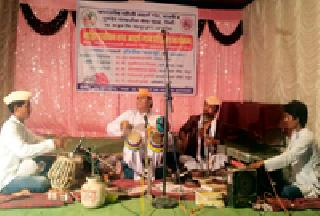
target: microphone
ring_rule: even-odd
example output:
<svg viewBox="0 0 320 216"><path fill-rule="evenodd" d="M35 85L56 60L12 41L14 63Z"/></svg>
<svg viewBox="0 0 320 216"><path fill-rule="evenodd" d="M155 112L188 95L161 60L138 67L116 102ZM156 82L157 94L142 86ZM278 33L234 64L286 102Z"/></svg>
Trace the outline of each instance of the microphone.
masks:
<svg viewBox="0 0 320 216"><path fill-rule="evenodd" d="M148 125L148 118L146 114L144 115L145 127L146 129Z"/></svg>
<svg viewBox="0 0 320 216"><path fill-rule="evenodd" d="M161 33L163 38L164 43L166 40L167 31L165 29L161 29Z"/></svg>

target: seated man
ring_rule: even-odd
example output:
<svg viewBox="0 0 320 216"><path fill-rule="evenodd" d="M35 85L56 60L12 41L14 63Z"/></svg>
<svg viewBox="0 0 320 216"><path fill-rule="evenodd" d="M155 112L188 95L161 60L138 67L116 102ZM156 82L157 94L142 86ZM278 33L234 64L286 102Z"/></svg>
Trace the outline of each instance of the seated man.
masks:
<svg viewBox="0 0 320 216"><path fill-rule="evenodd" d="M300 101L294 100L284 106L284 114L283 118L284 126L288 132L288 145L284 151L284 152L279 155L263 161L258 161L248 166L251 168L257 168L264 167L267 172L283 168L291 165L291 175L290 184L286 186L282 189L281 196L287 198L292 199L305 196L308 197L316 197L320 195L320 185L318 173L319 173L316 169L319 162L316 146L314 144L313 133L305 127L307 122L308 115L307 106Z"/></svg>
<svg viewBox="0 0 320 216"><path fill-rule="evenodd" d="M151 126L156 129L156 122L158 115L153 114L151 111L153 103L151 93L146 89L140 89L137 97L136 106L137 108L134 110L129 110L123 113L113 121L107 125L107 134L115 136L126 136L127 141L124 146L123 153L124 167L130 167L134 172L134 177L135 180L139 179L143 171L142 161L143 157L143 149L139 148L141 147L140 142L144 143L144 140L147 129L150 125ZM128 178L133 178L133 177L129 175L125 171L125 177ZM138 137L137 133L140 134L140 138ZM154 157L157 158L159 161L159 157ZM150 156L148 150L148 156Z"/></svg>
<svg viewBox="0 0 320 216"><path fill-rule="evenodd" d="M214 96L211 96L205 99L204 104L203 113L199 115L190 116L187 122L180 128L179 133L179 153L182 154L189 155L195 158L199 159L204 156L204 145L218 144L219 142L215 137L218 109L219 111L220 102L218 98Z"/></svg>
<svg viewBox="0 0 320 216"><path fill-rule="evenodd" d="M8 106L9 110L12 114L8 120L4 123L0 133L0 189L1 193L10 194L26 189L32 192L45 192L49 189L50 184L47 178L43 176L37 176L35 175L37 167L32 158L41 154L51 152L57 147L63 147L63 141L60 139L49 139L45 140L33 134L25 127L24 122L30 116L31 110L30 100L31 96L31 92L21 91L14 91L4 98L4 103Z"/></svg>

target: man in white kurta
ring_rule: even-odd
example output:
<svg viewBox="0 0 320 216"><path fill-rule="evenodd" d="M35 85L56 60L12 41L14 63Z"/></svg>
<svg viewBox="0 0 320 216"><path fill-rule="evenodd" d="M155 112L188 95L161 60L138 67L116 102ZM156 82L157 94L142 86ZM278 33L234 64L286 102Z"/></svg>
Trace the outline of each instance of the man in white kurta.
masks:
<svg viewBox="0 0 320 216"><path fill-rule="evenodd" d="M0 189L1 193L12 193L17 192L23 189L27 189L32 192L45 192L51 186L45 176L35 176L37 165L32 159L35 156L52 151L57 147L63 147L63 143L61 139L50 140L52 139L45 140L33 134L25 127L24 122L30 115L31 111L31 107L30 103L31 93L24 91L14 91L4 98L5 105L8 105L9 109L12 114L8 120L4 123L0 133Z"/></svg>
<svg viewBox="0 0 320 216"><path fill-rule="evenodd" d="M128 129L136 131L140 133L143 143L145 138L146 127L152 127L156 128L156 121L159 116L152 113L151 111L153 102L152 101L152 97L150 93L147 89L139 89L136 106L138 107L134 110L129 110L123 113L113 121L107 125L107 134L114 136L123 136ZM134 171L134 179L138 180L143 172L143 167L142 163L144 148L134 149L130 148L128 145L124 145L123 154L123 159L126 164ZM163 153L159 153L158 157L152 155L157 154L149 150L148 151L148 156L150 157L157 158L157 160L161 160L163 158L159 155ZM154 162L158 165L160 163Z"/></svg>
<svg viewBox="0 0 320 216"><path fill-rule="evenodd" d="M317 197L320 193L320 186L318 172L317 170L319 162L319 157L317 149L314 143L313 133L305 127L307 120L307 109L306 105L299 101L293 101L284 106L284 122L289 132L288 145L283 153L279 155L264 161L260 161L250 165L251 168L258 168L264 165L264 166L267 171L271 171L289 166L291 166L291 176L289 180L291 184L284 187L281 193L281 197L292 198L296 198L304 196L307 197Z"/></svg>

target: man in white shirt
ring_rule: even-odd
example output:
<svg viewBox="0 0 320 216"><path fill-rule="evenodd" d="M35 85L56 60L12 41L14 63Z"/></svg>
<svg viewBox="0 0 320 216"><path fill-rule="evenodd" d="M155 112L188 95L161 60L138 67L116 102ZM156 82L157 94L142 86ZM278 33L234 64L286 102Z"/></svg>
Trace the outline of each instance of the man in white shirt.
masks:
<svg viewBox="0 0 320 216"><path fill-rule="evenodd" d="M304 103L294 100L284 106L284 114L283 121L288 132L288 145L284 151L284 152L279 155L263 161L258 161L248 166L251 168L257 168L264 167L266 171L272 171L286 167L291 165L291 173L290 184L286 186L282 189L281 196L287 198L292 199L302 197L316 197L320 195L320 185L319 180L320 176L317 176L317 165L319 162L319 156L314 142L313 133L305 127L308 117L307 107Z"/></svg>
<svg viewBox="0 0 320 216"><path fill-rule="evenodd" d="M38 176L34 175L36 171L36 165L32 158L39 155L53 151L56 148L62 148L64 144L62 139L49 139L45 140L33 134L25 127L24 122L31 115L31 106L30 101L31 97L31 93L26 91L14 91L3 99L4 103L8 106L9 110L12 114L8 120L4 123L0 133L0 189L1 193L10 194L26 189L32 192L45 192L49 189L50 184L47 178L43 176Z"/></svg>
<svg viewBox="0 0 320 216"><path fill-rule="evenodd" d="M135 110L128 110L123 113L118 117L107 125L107 134L114 136L126 136L133 131L137 132L141 138L140 142L144 143L145 133L146 135L146 129L150 126L156 129L156 121L159 116L152 113L152 108L153 104L152 97L151 93L146 89L141 88L138 93ZM131 143L130 140L124 146L123 152L124 168L127 166L133 170L134 174L134 179L137 180L139 179L143 169L142 165L143 153L144 150L139 143ZM130 174L127 176L125 171L125 178L133 178ZM162 153L159 153L159 157L157 157L157 160L161 160ZM135 142L139 142L135 134L134 138ZM131 136L127 136L130 138Z"/></svg>

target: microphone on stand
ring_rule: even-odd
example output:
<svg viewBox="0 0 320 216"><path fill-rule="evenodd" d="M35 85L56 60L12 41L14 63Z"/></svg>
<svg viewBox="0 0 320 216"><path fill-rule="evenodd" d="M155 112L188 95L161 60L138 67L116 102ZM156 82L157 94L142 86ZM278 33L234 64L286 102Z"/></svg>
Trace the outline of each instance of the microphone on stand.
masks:
<svg viewBox="0 0 320 216"><path fill-rule="evenodd" d="M178 204L177 200L173 198L169 198L166 194L166 182L167 173L166 171L167 167L166 154L167 154L168 136L169 130L168 125L169 127L168 120L169 110L171 107L172 95L171 97L170 77L169 62L167 45L166 40L167 32L165 29L161 29L161 33L163 38L163 50L164 50L163 54L165 58L165 71L164 71L167 76L166 78L165 87L164 85L165 91L166 105L164 121L164 139L163 144L164 142L163 149L163 181L162 196L157 198L152 201L152 206L155 208L175 208Z"/></svg>
<svg viewBox="0 0 320 216"><path fill-rule="evenodd" d="M148 128L148 119L147 114L144 115L145 137L145 153L144 151L145 157L145 169L147 176L147 195L151 196L152 180L152 172L153 166L152 157L149 157L148 154L148 149L147 145L149 137Z"/></svg>
<svg viewBox="0 0 320 216"><path fill-rule="evenodd" d="M148 118L146 114L144 116L145 128L147 128L148 124Z"/></svg>

